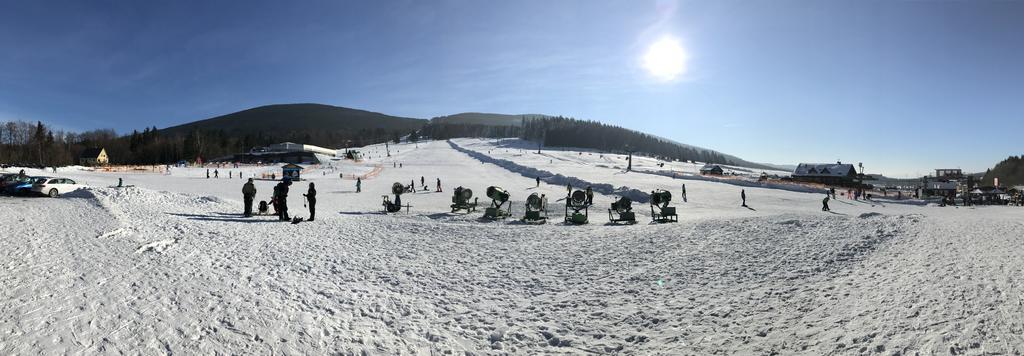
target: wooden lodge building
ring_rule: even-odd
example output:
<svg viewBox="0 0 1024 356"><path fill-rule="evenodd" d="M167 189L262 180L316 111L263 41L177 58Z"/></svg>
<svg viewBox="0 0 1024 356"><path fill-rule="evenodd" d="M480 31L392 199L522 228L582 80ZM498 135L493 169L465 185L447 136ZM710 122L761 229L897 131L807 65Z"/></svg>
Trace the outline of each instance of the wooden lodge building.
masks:
<svg viewBox="0 0 1024 356"><path fill-rule="evenodd" d="M724 169L720 165L714 164L705 164L700 170L700 175L720 175L718 176L724 175Z"/></svg>
<svg viewBox="0 0 1024 356"><path fill-rule="evenodd" d="M855 169L853 164L844 164L838 162L834 164L826 164L800 163L791 175L793 181L823 184L833 186L842 186L853 187L860 184L859 176Z"/></svg>
<svg viewBox="0 0 1024 356"><path fill-rule="evenodd" d="M90 166L105 165L109 164L109 158L104 148L88 148L83 151L79 157L79 161L81 165L86 166Z"/></svg>

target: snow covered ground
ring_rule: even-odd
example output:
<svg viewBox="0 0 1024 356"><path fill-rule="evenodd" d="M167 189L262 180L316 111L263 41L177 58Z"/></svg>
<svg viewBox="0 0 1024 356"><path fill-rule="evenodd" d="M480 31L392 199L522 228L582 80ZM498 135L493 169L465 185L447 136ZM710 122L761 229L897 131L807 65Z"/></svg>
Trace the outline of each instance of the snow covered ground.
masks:
<svg viewBox="0 0 1024 356"><path fill-rule="evenodd" d="M842 199L831 201L833 213L820 212L822 195L645 173L667 169L693 174L699 166L634 158L636 172L624 173L621 156L551 150L539 154L516 140L459 140L390 145L391 157L379 146L364 148L365 163L333 162L333 167L310 167L306 175L318 188L317 221L294 225L276 222L270 217L242 218L240 172L247 177L275 171L273 167L220 168L221 179L205 179L205 168L172 168L170 174L88 172L74 166L56 173L93 187L56 198L0 197L0 354L475 354L969 354L1020 354L1024 345L1024 209L1008 207L951 208L880 201L869 203ZM517 218L529 193L544 193L551 199L551 223L540 225L480 220L482 213L449 214L451 188L459 185L473 189L483 204L486 186L499 185L511 193ZM618 197L605 193L649 192L655 188L673 191L681 217L677 224L649 224L649 206L635 203L640 225L607 227L607 206ZM600 185L588 226L564 225L559 201L567 183ZM379 214L381 198L394 182L419 182L422 175L431 191L403 195L403 202L413 205L411 213ZM289 203L292 215L307 216L302 199L307 181L292 185ZM273 182L257 180L258 200L268 200ZM357 193L349 175L374 173ZM745 188L749 208L740 207L740 190ZM133 187L113 188L119 177ZM439 176L444 192L432 192ZM539 188L534 179L539 171L545 173ZM685 183L688 201L678 198Z"/></svg>

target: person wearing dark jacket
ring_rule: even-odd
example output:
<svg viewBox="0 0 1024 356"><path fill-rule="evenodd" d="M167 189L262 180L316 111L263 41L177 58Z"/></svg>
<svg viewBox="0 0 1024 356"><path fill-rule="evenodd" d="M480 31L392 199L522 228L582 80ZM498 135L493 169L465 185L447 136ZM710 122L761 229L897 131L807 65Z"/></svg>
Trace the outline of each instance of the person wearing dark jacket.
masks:
<svg viewBox="0 0 1024 356"><path fill-rule="evenodd" d="M287 199L288 191L291 184L291 180L286 178L284 181L278 184L279 188L278 195L278 205L280 214L279 219L283 221L287 221L291 220L288 214Z"/></svg>
<svg viewBox="0 0 1024 356"><path fill-rule="evenodd" d="M244 217L252 217L252 204L255 196L257 192L254 185L252 178L249 178L247 183L244 184L242 190L244 202Z"/></svg>
<svg viewBox="0 0 1024 356"><path fill-rule="evenodd" d="M588 205L592 205L593 203L593 193L592 189L589 185L585 190L586 198L586 204Z"/></svg>
<svg viewBox="0 0 1024 356"><path fill-rule="evenodd" d="M828 205L828 202L830 199L828 194L825 194L827 195L823 198L822 203L823 204L822 211L826 211L826 212L830 211L830 209Z"/></svg>
<svg viewBox="0 0 1024 356"><path fill-rule="evenodd" d="M310 215L308 221L314 221L315 219L316 192L314 184L312 181L309 185L308 192L304 196L307 200L309 212Z"/></svg>
<svg viewBox="0 0 1024 356"><path fill-rule="evenodd" d="M741 192L742 207L747 207L746 200L745 190L744 188Z"/></svg>

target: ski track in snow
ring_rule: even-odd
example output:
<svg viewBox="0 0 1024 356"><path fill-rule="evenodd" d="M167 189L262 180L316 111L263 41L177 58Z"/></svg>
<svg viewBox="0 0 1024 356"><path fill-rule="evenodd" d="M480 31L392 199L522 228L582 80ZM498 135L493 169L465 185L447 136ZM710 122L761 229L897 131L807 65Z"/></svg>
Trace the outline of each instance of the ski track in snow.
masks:
<svg viewBox="0 0 1024 356"><path fill-rule="evenodd" d="M6 228L0 243L0 353L5 354L435 354L1004 354L1024 353L1024 302L1021 209L1002 207L962 209L838 200L833 214L820 213L820 195L754 187L746 188L753 210L737 207L737 187L717 182L688 181L689 203L675 202L682 214L679 224L649 224L604 226L604 209L619 190L599 190L588 226L561 225L561 207L554 207L548 225L482 221L479 214L448 214L449 190L459 184L481 193L488 184L501 184L512 193L517 216L529 192L544 192L555 198L565 193L564 181L596 182L643 191L679 186L673 178L639 173L626 174L607 166L609 158L548 150L537 157L476 139L391 146L392 157L372 161L385 167L379 178L364 181L364 194L351 193L353 182L311 174L321 193L317 221L295 225L276 223L269 217L239 218L241 180L205 180L201 169L181 169L169 176L129 175L136 188L92 188L56 199L0 198L0 219ZM435 176L443 177L446 192L408 194L402 198L414 205L413 212L391 215L373 214L391 183L417 180L423 174L431 187ZM98 187L109 186L118 176L68 170L68 175ZM302 182L290 191L291 214L302 216ZM535 187L531 169L565 177ZM257 202L268 195L270 183L258 182ZM653 164L638 156L633 163L644 170ZM572 163L551 163L549 156L572 158ZM364 151L381 158L380 146ZM390 168L392 162L402 162L406 168ZM647 205L634 206L643 215Z"/></svg>

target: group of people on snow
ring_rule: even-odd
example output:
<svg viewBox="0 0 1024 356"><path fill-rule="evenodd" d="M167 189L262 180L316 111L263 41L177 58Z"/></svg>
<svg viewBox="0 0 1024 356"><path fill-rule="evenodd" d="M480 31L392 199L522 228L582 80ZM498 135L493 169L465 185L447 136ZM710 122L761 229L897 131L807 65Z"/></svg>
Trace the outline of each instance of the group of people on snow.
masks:
<svg viewBox="0 0 1024 356"><path fill-rule="evenodd" d="M292 220L288 213L288 203L287 199L290 187L292 183L291 179L285 178L273 187L273 191L270 204L274 209L274 214L282 221L290 221ZM257 192L253 179L249 178L242 188L244 207L244 217L250 217L253 215L252 206ZM315 183L310 182L308 188L307 193L303 194L309 214L309 218L305 221L315 221L315 208L317 200L316 195ZM265 207L261 206L261 210Z"/></svg>

